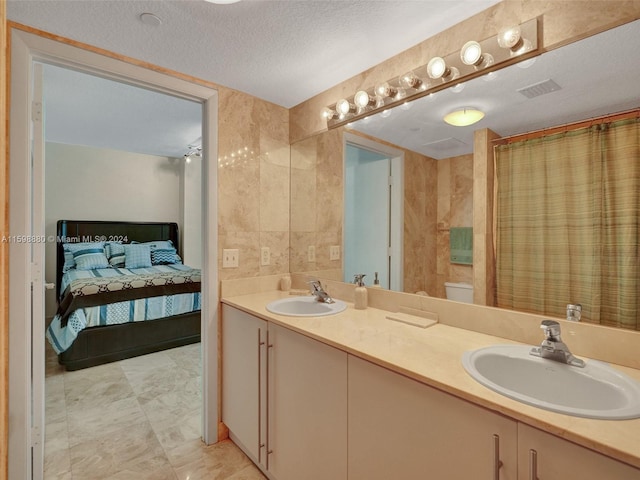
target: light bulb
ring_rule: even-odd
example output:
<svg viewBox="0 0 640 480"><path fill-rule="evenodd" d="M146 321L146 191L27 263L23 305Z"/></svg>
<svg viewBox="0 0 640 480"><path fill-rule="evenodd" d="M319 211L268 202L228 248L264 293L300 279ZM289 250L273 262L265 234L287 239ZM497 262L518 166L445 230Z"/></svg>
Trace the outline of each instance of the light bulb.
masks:
<svg viewBox="0 0 640 480"><path fill-rule="evenodd" d="M501 48L516 49L519 47L519 43L521 40L521 30L519 26L515 26L504 29L499 32L497 39L498 43Z"/></svg>
<svg viewBox="0 0 640 480"><path fill-rule="evenodd" d="M342 116L355 112L355 106L345 99L340 99L336 104L336 110L339 115Z"/></svg>
<svg viewBox="0 0 640 480"><path fill-rule="evenodd" d="M531 42L527 39L522 39L522 41L515 47L511 49L510 56L512 57L521 55L530 51L533 50L533 46Z"/></svg>
<svg viewBox="0 0 640 480"><path fill-rule="evenodd" d="M337 116L336 112L328 107L324 107L321 111L321 116L326 120L332 119L336 117Z"/></svg>
<svg viewBox="0 0 640 480"><path fill-rule="evenodd" d="M434 79L438 79L442 78L443 80L448 81L452 80L458 77L460 74L459 70L455 67L448 67L445 61L442 57L433 57L427 65L427 72L429 76Z"/></svg>
<svg viewBox="0 0 640 480"><path fill-rule="evenodd" d="M469 41L462 47L460 55L462 62L467 65L472 66L477 70L482 68L486 68L494 63L494 59L492 55L487 53L483 53L481 46L478 42L473 41Z"/></svg>
<svg viewBox="0 0 640 480"><path fill-rule="evenodd" d="M410 71L400 77L400 83L406 88L410 88L419 89L424 85L423 82L414 72Z"/></svg>
<svg viewBox="0 0 640 480"><path fill-rule="evenodd" d="M377 102L376 98L369 95L369 93L363 90L356 92L354 98L354 102L357 107L363 109L369 106L374 107L376 106Z"/></svg>
<svg viewBox="0 0 640 480"><path fill-rule="evenodd" d="M383 97L395 97L398 93L398 89L391 86L387 81L376 86L375 90L377 95Z"/></svg>
<svg viewBox="0 0 640 480"><path fill-rule="evenodd" d="M482 55L482 51L481 47L479 43L475 41L470 41L465 43L461 50L460 56L463 63L467 65L475 65L479 62L481 62Z"/></svg>
<svg viewBox="0 0 640 480"><path fill-rule="evenodd" d="M442 57L434 57L428 62L427 69L428 74L431 78L436 79L440 78L444 76L447 68L446 63Z"/></svg>

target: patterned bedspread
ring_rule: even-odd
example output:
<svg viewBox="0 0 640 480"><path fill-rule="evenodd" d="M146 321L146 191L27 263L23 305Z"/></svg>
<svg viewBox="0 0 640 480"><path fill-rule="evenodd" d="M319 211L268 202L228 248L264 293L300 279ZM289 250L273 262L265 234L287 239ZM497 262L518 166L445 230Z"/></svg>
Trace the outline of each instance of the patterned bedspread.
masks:
<svg viewBox="0 0 640 480"><path fill-rule="evenodd" d="M192 269L186 270L173 268L168 271L156 271L152 273L134 273L130 270L118 269L120 274L116 276L98 276L101 270L91 270L95 276L88 278L74 278L65 289L57 314L61 317L62 326L66 326L68 317L75 309L104 304L157 296L199 292L201 288L201 270Z"/></svg>
<svg viewBox="0 0 640 480"><path fill-rule="evenodd" d="M200 310L201 271L184 265L175 264L136 269L115 268L77 271L73 269L64 275L61 286L64 293L57 313L47 331L47 338L57 353L64 351L71 345L81 330L93 326L118 324L136 321L149 320Z"/></svg>

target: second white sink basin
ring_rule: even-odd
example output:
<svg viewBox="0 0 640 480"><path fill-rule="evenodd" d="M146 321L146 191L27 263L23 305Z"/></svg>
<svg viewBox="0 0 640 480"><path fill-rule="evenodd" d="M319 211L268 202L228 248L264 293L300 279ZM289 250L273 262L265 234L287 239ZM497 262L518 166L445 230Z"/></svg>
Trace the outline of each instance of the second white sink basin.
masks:
<svg viewBox="0 0 640 480"><path fill-rule="evenodd" d="M640 383L602 362L588 360L585 367L581 368L530 355L531 347L522 345L497 345L463 353L463 366L474 379L485 386L501 394L527 404L553 411L581 417L603 419L628 419L640 417Z"/></svg>
<svg viewBox="0 0 640 480"><path fill-rule="evenodd" d="M285 298L271 302L265 306L269 312L281 315L303 317L332 315L344 311L347 307L346 303L334 298L334 303L326 303L318 302L315 298L310 296L300 297L295 297Z"/></svg>

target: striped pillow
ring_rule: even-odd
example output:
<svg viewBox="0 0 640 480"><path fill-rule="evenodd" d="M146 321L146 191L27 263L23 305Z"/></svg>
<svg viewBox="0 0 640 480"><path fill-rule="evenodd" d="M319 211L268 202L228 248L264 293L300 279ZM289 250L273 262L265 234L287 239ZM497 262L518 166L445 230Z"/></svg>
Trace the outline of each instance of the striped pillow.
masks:
<svg viewBox="0 0 640 480"><path fill-rule="evenodd" d="M119 242L108 242L105 246L105 251L110 265L117 268L125 267L125 250L123 245Z"/></svg>
<svg viewBox="0 0 640 480"><path fill-rule="evenodd" d="M151 267L151 250L149 245L143 244L127 244L123 245L125 253L125 268L129 269L132 268L144 268Z"/></svg>
<svg viewBox="0 0 640 480"><path fill-rule="evenodd" d="M90 243L86 243L68 244L69 251L73 254L73 258L76 265L76 269L81 270L88 270L104 268L111 268L105 253L104 246L104 242L92 242Z"/></svg>

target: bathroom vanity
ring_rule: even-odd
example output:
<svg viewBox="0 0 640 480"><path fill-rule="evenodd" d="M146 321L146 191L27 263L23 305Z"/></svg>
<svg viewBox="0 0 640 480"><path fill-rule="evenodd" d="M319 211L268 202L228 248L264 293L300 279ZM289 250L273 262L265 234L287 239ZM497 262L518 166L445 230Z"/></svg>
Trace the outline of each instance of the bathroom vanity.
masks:
<svg viewBox="0 0 640 480"><path fill-rule="evenodd" d="M516 343L509 340L442 324L422 328L386 319L388 312L375 308L356 310L350 305L345 311L325 317L300 317L277 315L266 311L265 305L288 294L274 291L222 298L222 419L229 429L231 437L270 478L278 480L368 480L396 478L416 478L545 480L559 478L634 480L640 479L640 419L614 421L580 418L547 411L504 397L475 382L463 369L461 358L464 352L491 345ZM640 381L640 371L619 366L620 371Z"/></svg>

